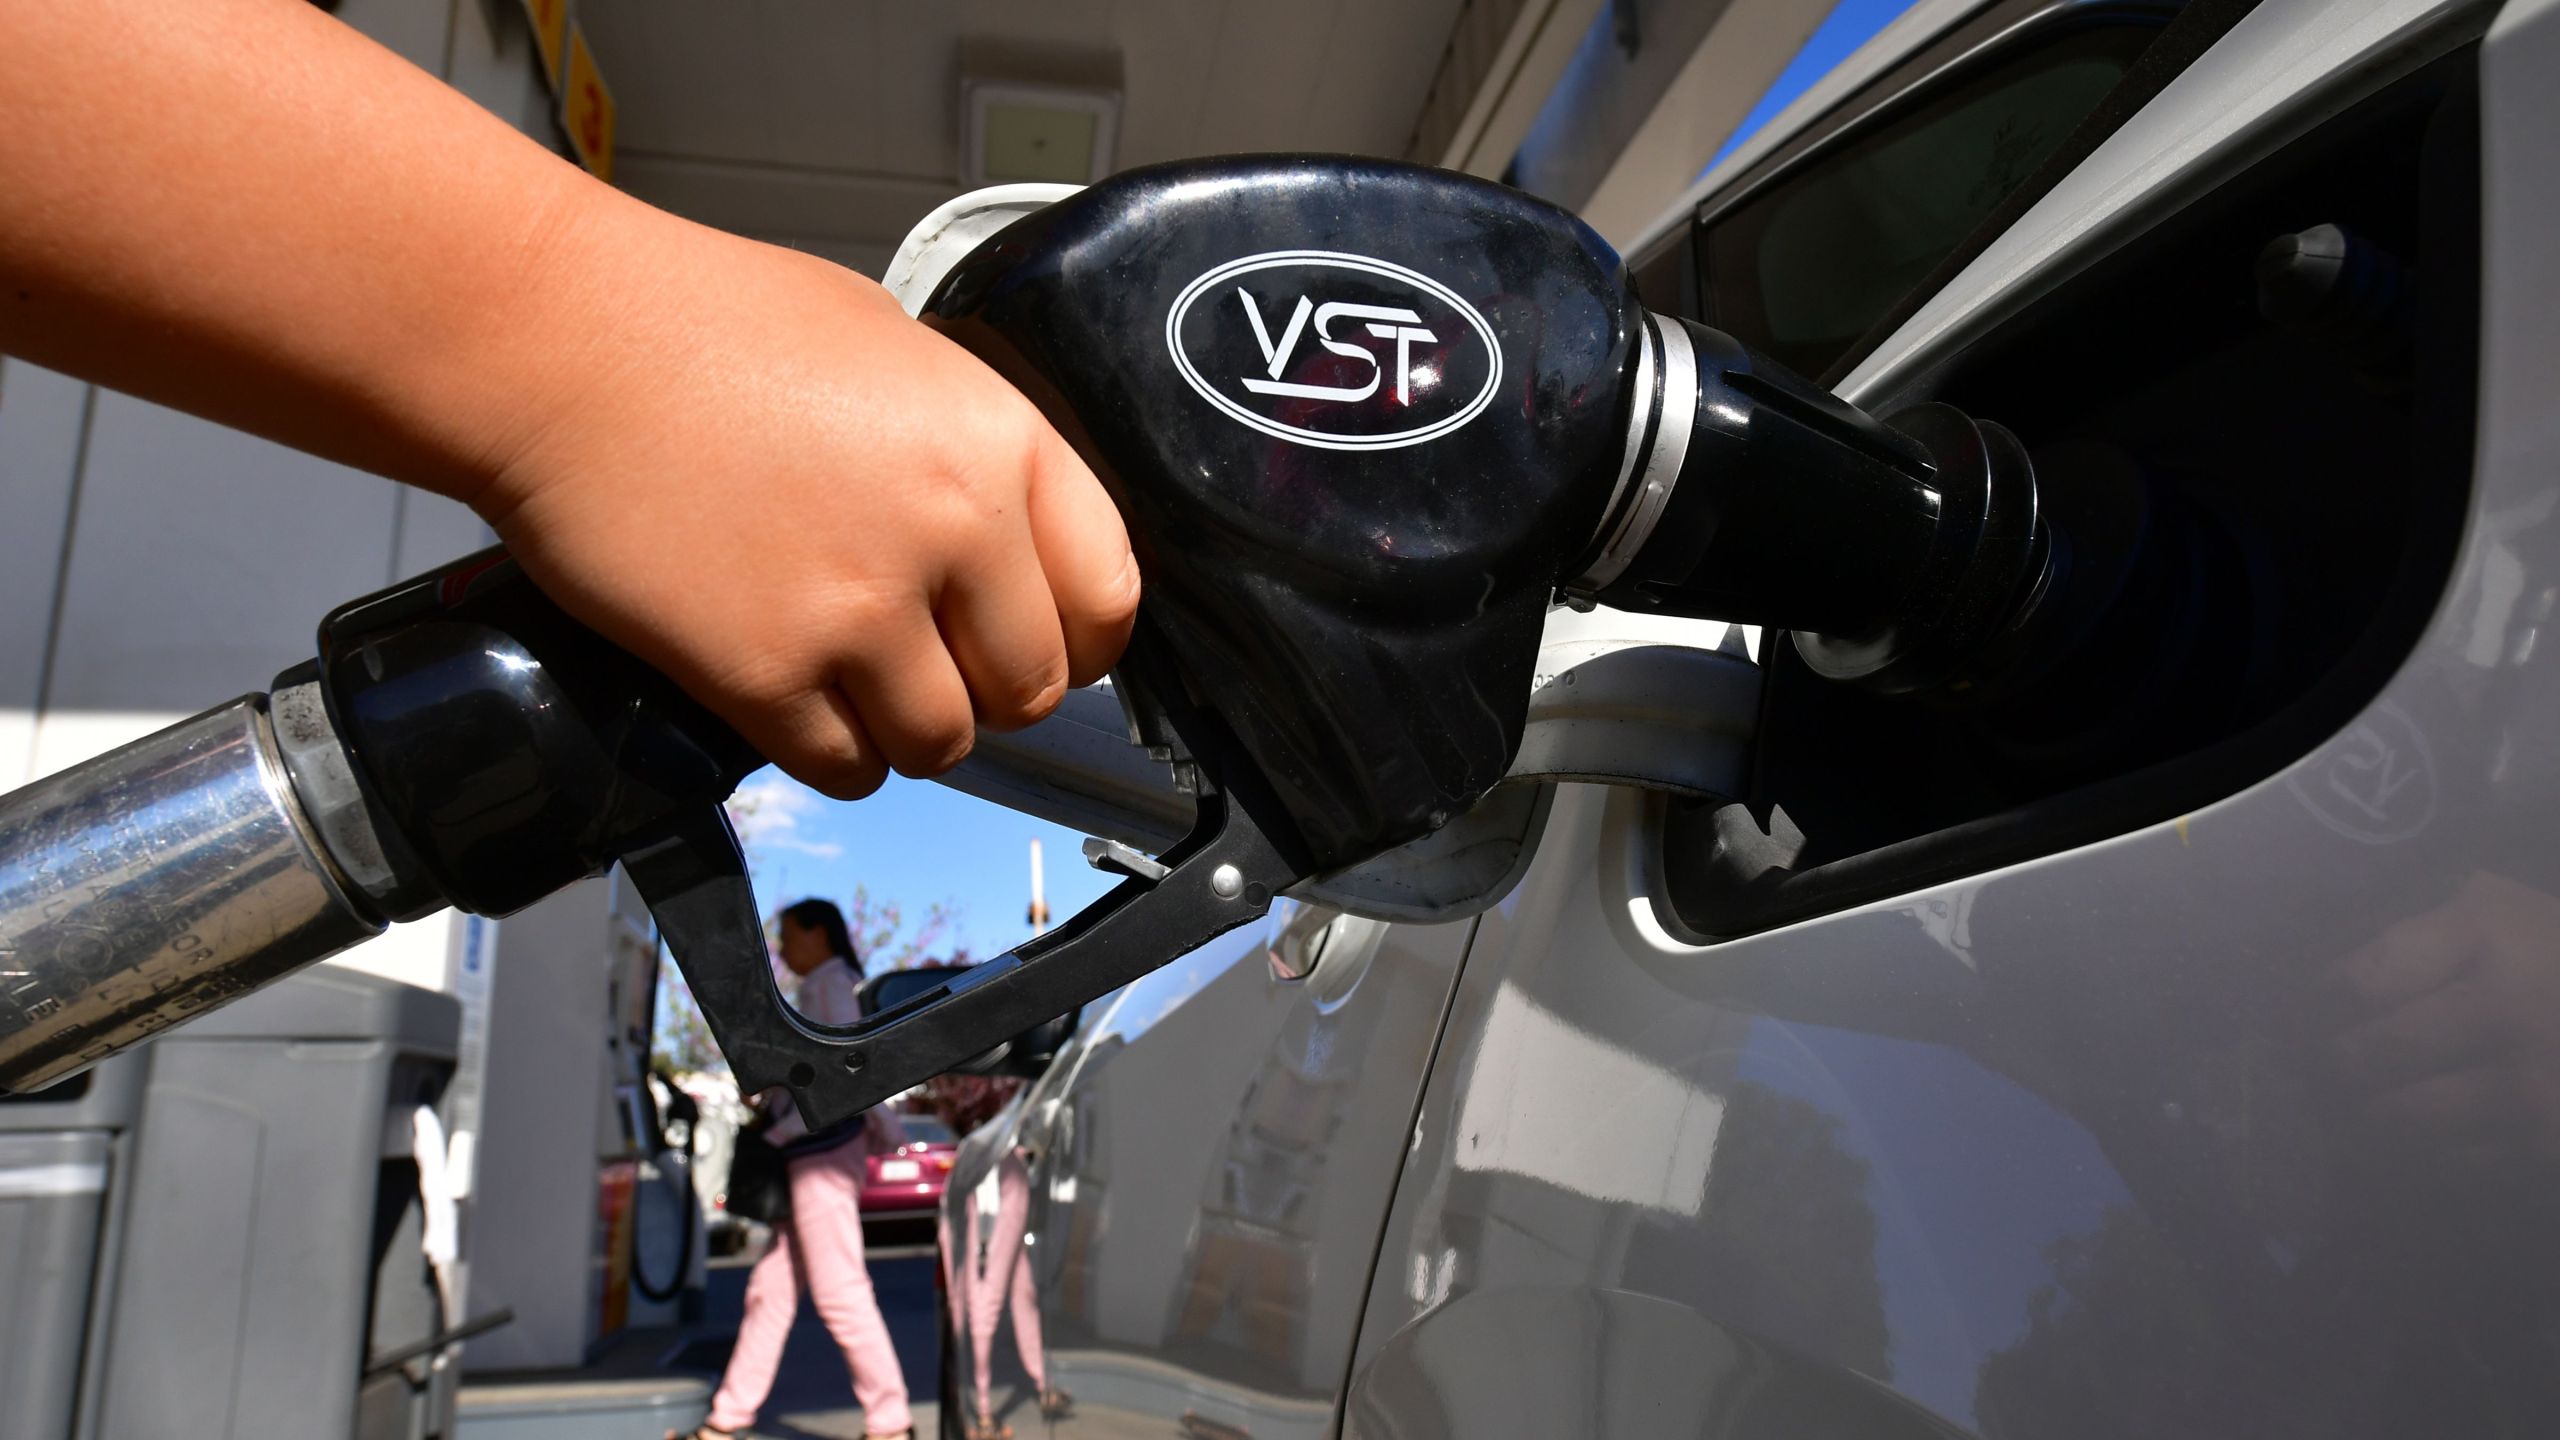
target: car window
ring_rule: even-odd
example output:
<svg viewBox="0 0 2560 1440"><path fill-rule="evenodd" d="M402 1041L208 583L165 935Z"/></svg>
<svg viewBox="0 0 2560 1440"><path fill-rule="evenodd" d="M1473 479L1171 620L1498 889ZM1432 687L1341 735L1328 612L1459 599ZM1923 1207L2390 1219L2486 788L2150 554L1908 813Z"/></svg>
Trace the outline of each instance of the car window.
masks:
<svg viewBox="0 0 2560 1440"><path fill-rule="evenodd" d="M1731 207L1708 215L1701 231L1709 321L1808 376L1822 373L1926 277L2048 158L2111 89L2157 31L2149 26L2119 25L2077 31L2007 61L1880 121Z"/></svg>
<svg viewBox="0 0 2560 1440"><path fill-rule="evenodd" d="M953 1132L937 1118L914 1112L901 1112L899 1117L911 1143L952 1143L956 1140Z"/></svg>

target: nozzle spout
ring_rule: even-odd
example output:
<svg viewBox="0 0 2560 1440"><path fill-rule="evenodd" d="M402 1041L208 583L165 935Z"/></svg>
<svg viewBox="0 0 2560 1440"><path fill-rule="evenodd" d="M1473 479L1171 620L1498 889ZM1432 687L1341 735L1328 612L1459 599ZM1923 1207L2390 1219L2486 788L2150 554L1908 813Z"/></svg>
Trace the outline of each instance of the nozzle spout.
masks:
<svg viewBox="0 0 2560 1440"><path fill-rule="evenodd" d="M1569 595L1624 608L1770 625L1793 631L1797 650L1819 674L1889 693L1926 689L1969 678L2001 657L2040 593L2053 546L2023 447L1999 426L1978 423L1945 405L1920 405L1879 421L1704 325L1651 314L1632 378L1626 447L1609 511Z"/></svg>
<svg viewBox="0 0 2560 1440"><path fill-rule="evenodd" d="M264 696L251 694L0 799L0 1092L22 1093L45 1087L151 1035L379 933L385 924L355 898L355 889L324 851L291 786Z"/></svg>

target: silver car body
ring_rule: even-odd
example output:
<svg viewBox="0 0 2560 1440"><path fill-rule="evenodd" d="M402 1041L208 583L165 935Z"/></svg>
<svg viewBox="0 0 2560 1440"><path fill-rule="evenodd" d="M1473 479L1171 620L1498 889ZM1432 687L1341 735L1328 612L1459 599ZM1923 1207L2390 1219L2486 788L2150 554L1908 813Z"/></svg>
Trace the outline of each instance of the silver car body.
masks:
<svg viewBox="0 0 2560 1440"><path fill-rule="evenodd" d="M964 1146L953 1207L1008 1148L1031 1157L1031 1251L1052 1382L1077 1396L1057 1437L1976 1435L2522 1435L2560 1432L2560 847L2560 655L2538 641L2560 591L2560 5L2264 0L1855 366L1842 393L1875 405L2251 162L2437 57L2476 43L2483 159L2478 396L2472 490L2450 576L2405 658L2343 726L2212 802L2091 842L1714 944L1692 943L1661 896L1662 799L1642 788L1556 783L1524 870L1490 910L1446 923L1389 923L1296 903L1114 996L1013 1110ZM2324 1017L2337 989L2432 966L2465 978L2402 1028L2474 1031L2487 1061L2418 1093L2419 1125L2365 1124L2354 1060ZM1923 4L1701 184L1708 196L1867 81L1980 6ZM972 1378L965 1341L949 1354L954 1395Z"/></svg>

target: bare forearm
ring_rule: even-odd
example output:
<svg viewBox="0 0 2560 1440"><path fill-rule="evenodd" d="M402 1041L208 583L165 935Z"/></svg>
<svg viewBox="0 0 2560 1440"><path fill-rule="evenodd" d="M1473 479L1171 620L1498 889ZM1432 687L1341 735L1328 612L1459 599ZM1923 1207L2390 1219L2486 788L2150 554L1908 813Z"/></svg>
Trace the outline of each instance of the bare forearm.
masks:
<svg viewBox="0 0 2560 1440"><path fill-rule="evenodd" d="M298 0L0 0L0 349L471 502L550 595L575 616L666 672L800 778L843 796L868 792L891 764L920 775L957 763L978 725L1028 724L1116 657L1134 615L1139 577L1116 512L1093 476L1020 395L954 343L916 323L877 285L821 260L688 224L598 184L434 80Z"/></svg>
<svg viewBox="0 0 2560 1440"><path fill-rule="evenodd" d="M598 317L630 308L634 252L683 228L603 187L413 66L300 0L0 1L0 349L456 497L474 500L567 384Z"/></svg>

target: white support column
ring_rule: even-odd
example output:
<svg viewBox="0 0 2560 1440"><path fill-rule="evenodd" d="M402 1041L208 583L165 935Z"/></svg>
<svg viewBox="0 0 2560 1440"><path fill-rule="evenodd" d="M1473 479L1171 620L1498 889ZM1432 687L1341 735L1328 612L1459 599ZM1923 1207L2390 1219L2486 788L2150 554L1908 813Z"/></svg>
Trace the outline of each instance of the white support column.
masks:
<svg viewBox="0 0 2560 1440"><path fill-rule="evenodd" d="M93 393L90 386L21 361L0 357L0 790L13 789L33 778L34 742L60 579L76 491L81 446Z"/></svg>

